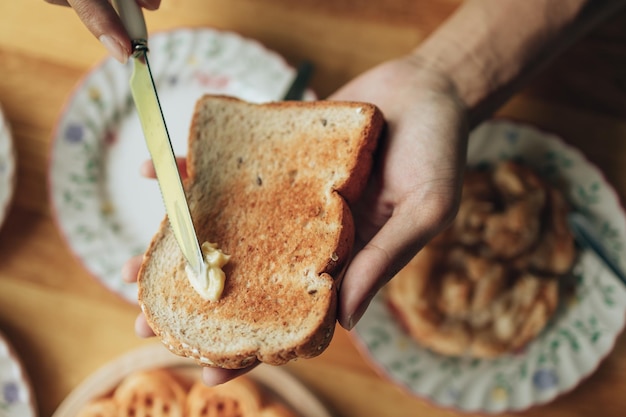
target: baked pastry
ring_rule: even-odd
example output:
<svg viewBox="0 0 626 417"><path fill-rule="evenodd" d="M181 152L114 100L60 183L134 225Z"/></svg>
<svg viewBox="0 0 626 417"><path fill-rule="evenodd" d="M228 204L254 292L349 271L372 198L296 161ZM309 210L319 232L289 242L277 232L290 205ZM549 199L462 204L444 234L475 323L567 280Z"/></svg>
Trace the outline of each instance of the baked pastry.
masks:
<svg viewBox="0 0 626 417"><path fill-rule="evenodd" d="M391 308L414 339L424 346L443 354L456 356L493 357L520 349L539 333L556 310L559 296L559 281L572 267L576 254L574 242L566 221L568 206L561 192L541 179L530 167L507 160L488 170L469 170L465 178L459 212L452 225L429 243L387 286L385 292Z"/></svg>
<svg viewBox="0 0 626 417"><path fill-rule="evenodd" d="M179 380L175 373L165 368L134 372L125 377L109 395L90 400L77 413L79 417L238 417L296 417L295 413L270 392L264 389L248 376L242 376L217 386L207 386L202 381L183 377Z"/></svg>
<svg viewBox="0 0 626 417"><path fill-rule="evenodd" d="M196 382L192 387L188 395L186 405L186 417L256 417L262 408L262 397L261 393L254 382L243 376L227 382L223 384L212 387L206 386L200 381Z"/></svg>
<svg viewBox="0 0 626 417"><path fill-rule="evenodd" d="M186 391L180 382L168 371L160 369L136 372L128 376L118 385L113 393L112 398L118 406L119 416L138 417L183 417L186 397Z"/></svg>
<svg viewBox="0 0 626 417"><path fill-rule="evenodd" d="M338 280L353 247L354 227L349 205L363 190L371 168L374 149L383 124L382 114L371 104L341 102L284 102L254 104L223 96L204 96L197 104L191 128L187 160L188 180L185 184L192 216L200 242L215 242L231 259L224 267L226 278L221 298L216 301L206 301L189 285L183 257L165 218L146 252L138 279L140 304L150 326L172 352L193 358L201 365L228 368L242 368L259 361L274 365L283 364L295 358L308 358L320 354L329 344L335 327Z"/></svg>
<svg viewBox="0 0 626 417"><path fill-rule="evenodd" d="M188 393L186 411L186 417L295 417L294 413L281 403L272 401L270 396L263 393L255 382L244 375L223 384L211 387L205 385L199 381L194 384Z"/></svg>

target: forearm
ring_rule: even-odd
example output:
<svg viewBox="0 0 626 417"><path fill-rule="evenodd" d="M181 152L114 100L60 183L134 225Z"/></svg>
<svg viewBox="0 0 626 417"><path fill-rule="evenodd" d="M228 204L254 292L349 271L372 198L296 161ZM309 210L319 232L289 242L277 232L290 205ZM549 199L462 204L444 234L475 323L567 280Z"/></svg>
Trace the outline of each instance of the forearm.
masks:
<svg viewBox="0 0 626 417"><path fill-rule="evenodd" d="M451 17L413 52L420 65L443 74L451 80L457 93L468 109L470 124L475 125L488 116L507 100L520 86L551 60L600 21L626 4L625 0L466 0Z"/></svg>

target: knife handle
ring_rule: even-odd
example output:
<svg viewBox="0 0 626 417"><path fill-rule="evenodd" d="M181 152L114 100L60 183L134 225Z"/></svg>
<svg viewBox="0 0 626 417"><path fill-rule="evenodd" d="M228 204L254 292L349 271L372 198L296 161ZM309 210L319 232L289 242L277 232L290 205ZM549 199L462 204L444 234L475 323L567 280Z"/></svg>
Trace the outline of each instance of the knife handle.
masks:
<svg viewBox="0 0 626 417"><path fill-rule="evenodd" d="M146 25L141 8L136 2L136 0L112 0L113 5L119 15L128 34L133 42L138 41L145 43L148 37Z"/></svg>

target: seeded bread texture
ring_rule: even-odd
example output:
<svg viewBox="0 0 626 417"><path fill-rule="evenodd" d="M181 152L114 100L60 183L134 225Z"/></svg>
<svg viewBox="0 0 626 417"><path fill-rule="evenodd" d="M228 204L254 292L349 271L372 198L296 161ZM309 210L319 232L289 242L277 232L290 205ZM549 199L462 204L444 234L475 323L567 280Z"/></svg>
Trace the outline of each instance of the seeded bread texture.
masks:
<svg viewBox="0 0 626 417"><path fill-rule="evenodd" d="M324 101L254 104L223 96L204 96L197 103L190 133L185 186L199 241L215 242L232 259L224 268L226 279L222 297L216 302L205 301L192 289L185 272L185 261L165 218L145 255L139 275L139 302L150 326L168 348L176 354L193 358L201 365L237 369L258 361L278 366L298 357L307 358L320 354L329 344L335 329L338 281L352 249L354 238L354 225L349 206L362 192L371 169L373 153L384 122L380 112L373 104Z"/></svg>

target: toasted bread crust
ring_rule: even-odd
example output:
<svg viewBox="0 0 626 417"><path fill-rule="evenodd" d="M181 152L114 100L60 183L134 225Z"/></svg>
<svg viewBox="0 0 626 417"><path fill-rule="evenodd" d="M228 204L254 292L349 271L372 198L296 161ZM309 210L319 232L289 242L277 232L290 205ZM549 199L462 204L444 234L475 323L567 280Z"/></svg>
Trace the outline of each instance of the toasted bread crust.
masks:
<svg viewBox="0 0 626 417"><path fill-rule="evenodd" d="M370 104L338 102L283 102L258 105L223 96L204 96L197 104L189 141L187 194L199 241L216 242L232 259L224 268L227 278L221 299L215 302L204 301L190 286L184 268L185 262L165 218L145 255L139 275L139 302L152 329L174 353L194 358L201 365L240 369L257 361L279 365L298 357L315 357L329 345L335 327L337 304L337 280L350 255L354 239L354 225L349 206L362 192L372 165L372 157L383 122L382 114Z"/></svg>

